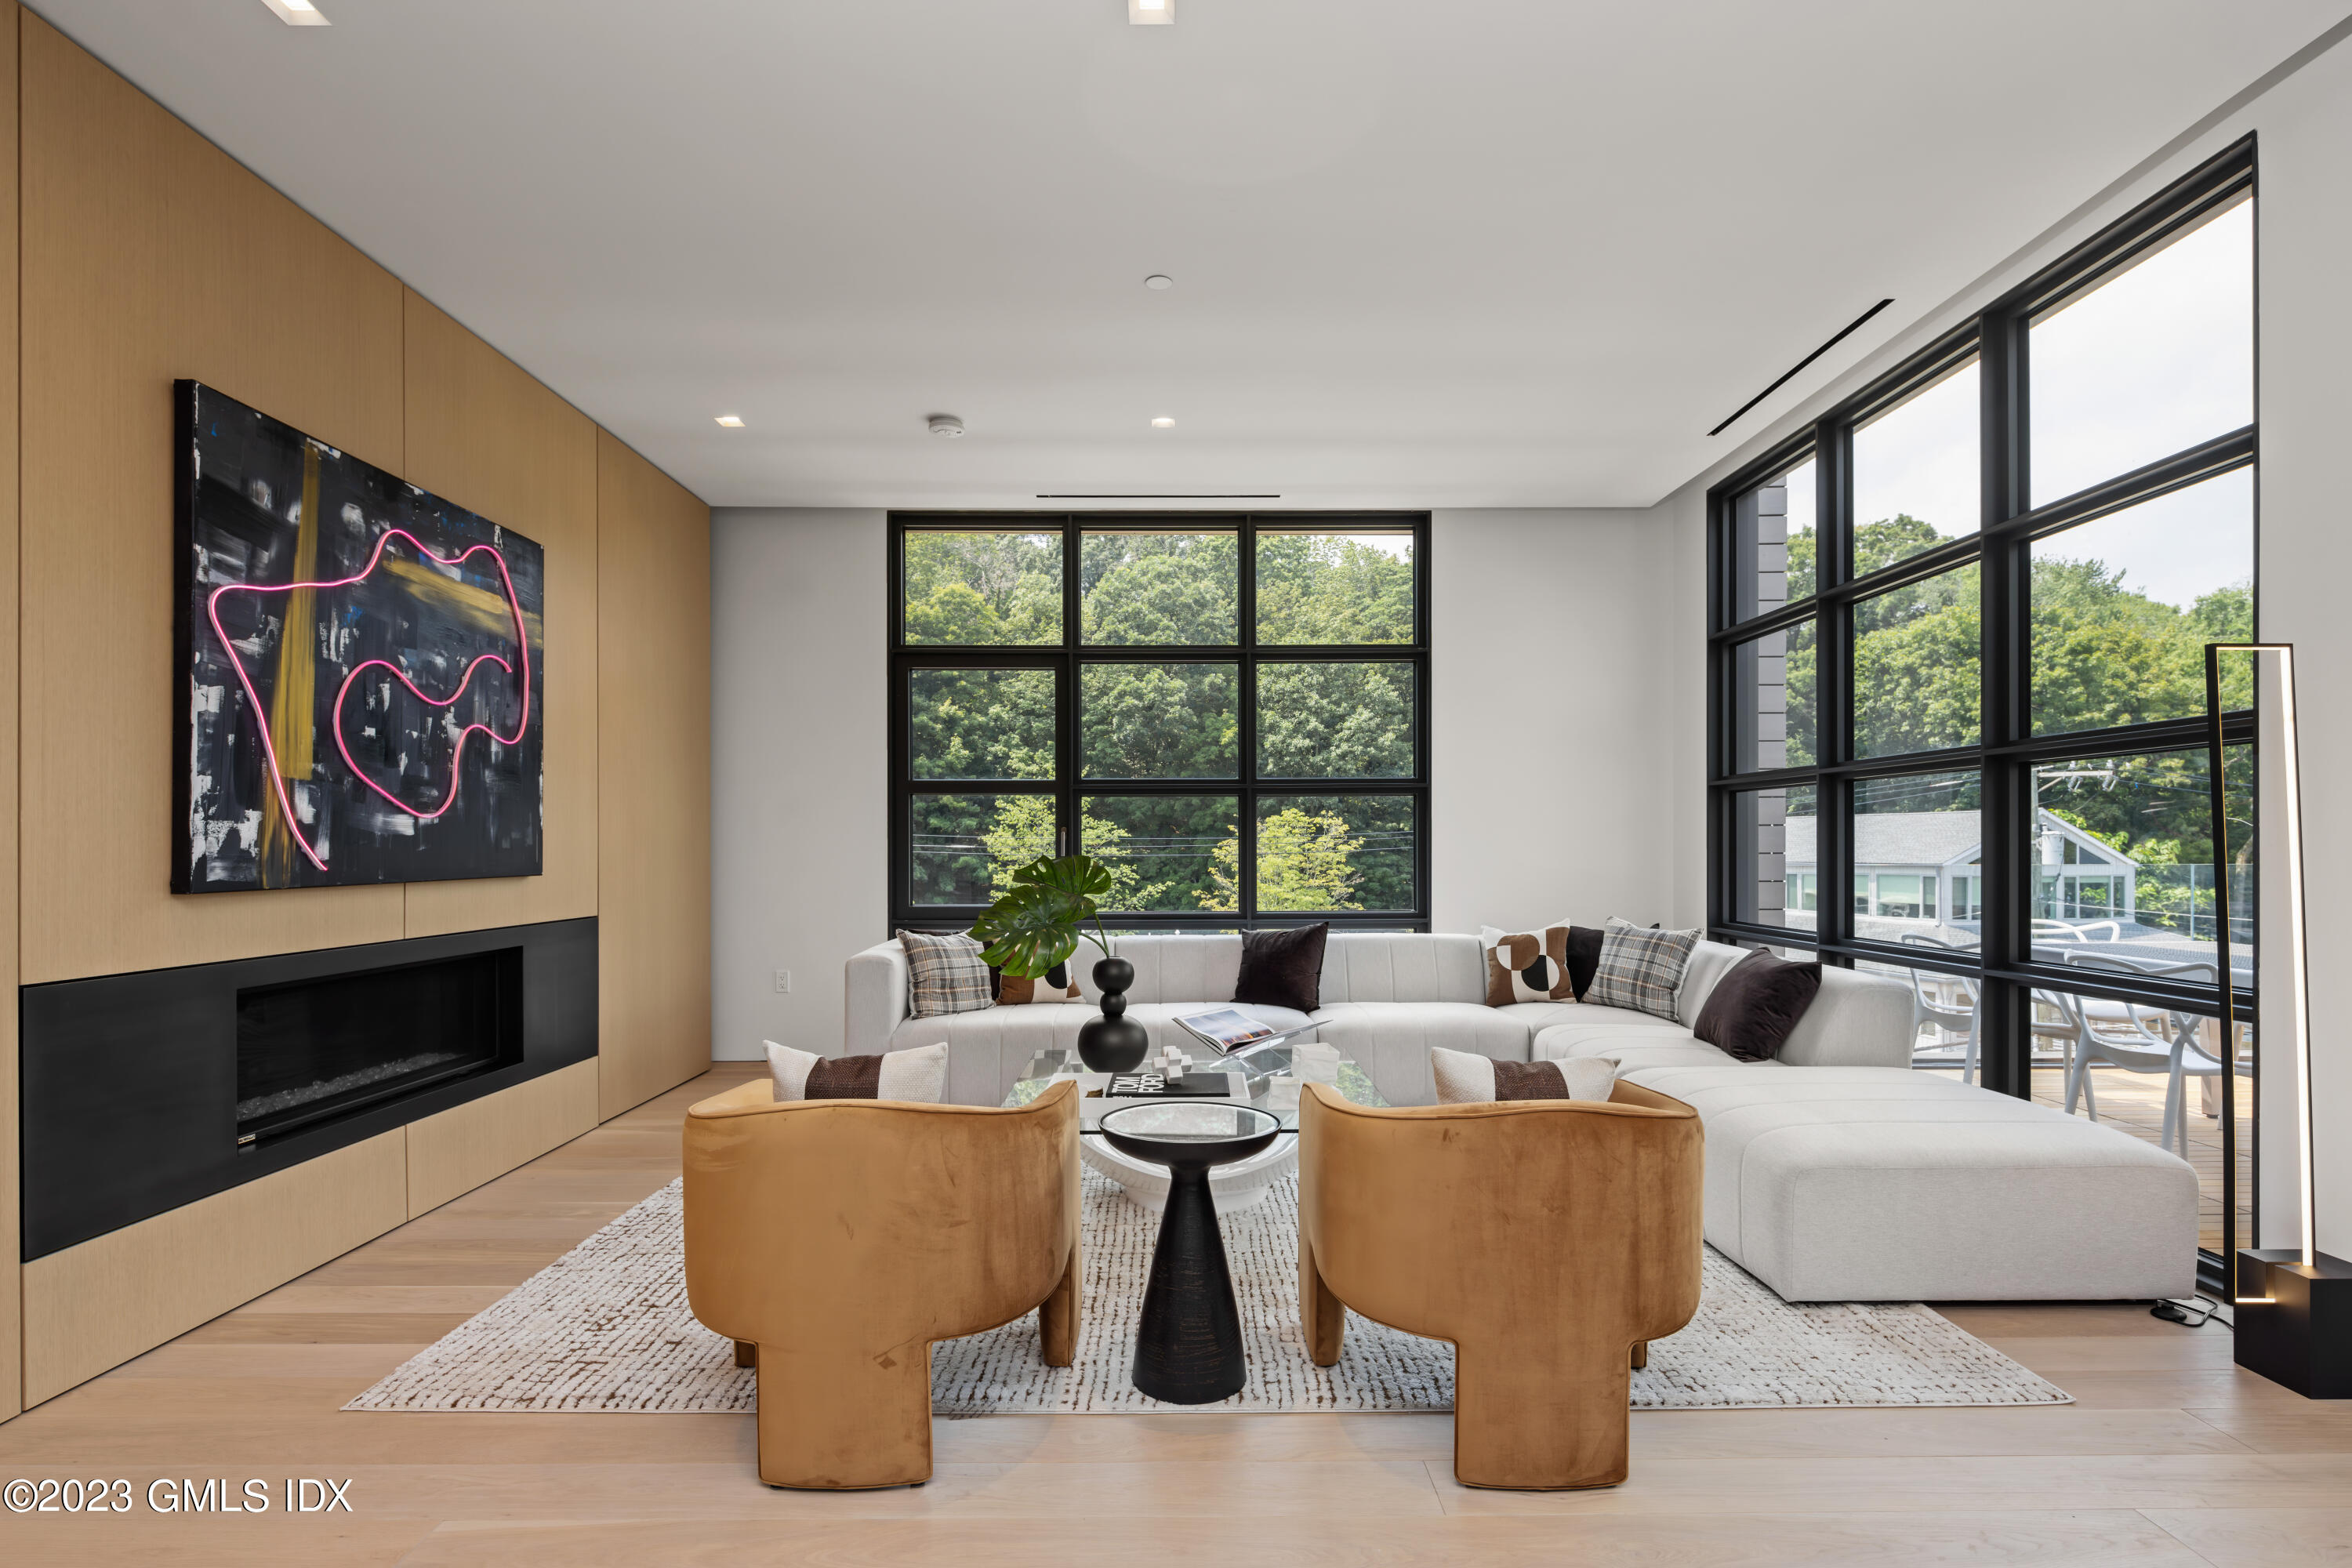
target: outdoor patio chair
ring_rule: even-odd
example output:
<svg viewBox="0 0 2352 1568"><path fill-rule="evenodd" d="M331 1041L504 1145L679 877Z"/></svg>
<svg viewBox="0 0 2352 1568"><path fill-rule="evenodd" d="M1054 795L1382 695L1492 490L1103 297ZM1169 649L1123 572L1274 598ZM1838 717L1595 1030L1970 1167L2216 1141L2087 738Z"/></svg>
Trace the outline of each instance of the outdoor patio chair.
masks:
<svg viewBox="0 0 2352 1568"><path fill-rule="evenodd" d="M2090 1069L2096 1060L2136 1073L2168 1075L2161 1146L2187 1157L2185 1079L2215 1076L2224 1068L2198 1041L2199 1016L2162 1007L2059 993L2063 1005L2072 1017L2074 1039L2068 1065L2066 1110L2072 1115L2079 1099L2092 1121L2099 1120ZM2132 958L2119 953L2083 952L2065 955L2072 966L2126 974L2216 981L2219 968L2210 961L2169 962Z"/></svg>

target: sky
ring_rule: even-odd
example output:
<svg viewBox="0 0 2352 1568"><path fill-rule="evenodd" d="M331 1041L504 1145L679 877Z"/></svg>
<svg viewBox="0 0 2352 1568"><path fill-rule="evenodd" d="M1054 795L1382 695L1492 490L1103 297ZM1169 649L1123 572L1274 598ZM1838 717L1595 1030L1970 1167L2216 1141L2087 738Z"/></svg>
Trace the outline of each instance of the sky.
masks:
<svg viewBox="0 0 2352 1568"><path fill-rule="evenodd" d="M2253 416L2253 205L2245 200L2035 322L2029 332L2033 504L2040 506L2252 422ZM2214 588L2252 579L2252 477L2241 470L2043 541L2035 547L2041 556L2099 560L2126 569L2126 583L2157 600L2184 607ZM1854 440L1855 517L1864 522L1907 512L1949 538L1979 526L1977 370L1972 363L1856 431ZM1789 474L1790 517L1810 517L1813 503L1812 466L1809 461Z"/></svg>

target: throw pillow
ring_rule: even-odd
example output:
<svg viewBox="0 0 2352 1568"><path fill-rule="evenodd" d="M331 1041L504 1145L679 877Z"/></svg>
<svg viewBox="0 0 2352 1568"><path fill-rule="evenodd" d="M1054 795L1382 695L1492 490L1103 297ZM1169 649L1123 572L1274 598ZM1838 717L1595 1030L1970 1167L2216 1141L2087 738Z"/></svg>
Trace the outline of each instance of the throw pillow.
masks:
<svg viewBox="0 0 2352 1568"><path fill-rule="evenodd" d="M1590 1003L1634 1010L1678 1022L1676 994L1699 936L1699 930L1667 931L1637 927L1613 917L1605 928L1594 980L1584 999Z"/></svg>
<svg viewBox="0 0 2352 1568"><path fill-rule="evenodd" d="M1570 952L1573 928L1563 921L1529 932L1507 933L1491 927L1481 928L1480 940L1486 952L1486 1005L1499 1008L1517 1003L1572 1002L1577 999Z"/></svg>
<svg viewBox="0 0 2352 1568"><path fill-rule="evenodd" d="M1612 1095L1618 1064L1612 1058L1593 1058L1520 1063L1495 1060L1479 1054L1431 1047L1431 1063L1438 1103L1446 1104L1549 1099L1606 1101Z"/></svg>
<svg viewBox="0 0 2352 1568"><path fill-rule="evenodd" d="M909 963L909 1015L919 1017L985 1009L992 1005L989 969L982 956L982 944L968 935L958 933L925 933L901 930L897 934Z"/></svg>
<svg viewBox="0 0 2352 1568"><path fill-rule="evenodd" d="M943 1103L950 1049L946 1042L876 1056L828 1058L769 1041L764 1043L771 1069L774 1099L779 1102L826 1099L875 1099L931 1103Z"/></svg>
<svg viewBox="0 0 2352 1568"><path fill-rule="evenodd" d="M1319 983L1329 928L1327 921L1307 926L1246 931L1233 1001L1311 1013L1319 1006Z"/></svg>
<svg viewBox="0 0 2352 1568"><path fill-rule="evenodd" d="M1069 964L1057 964L1045 975L1038 977L1011 976L993 967L989 971L996 1005L1009 1005L1061 1003L1078 1000L1081 995L1080 988L1070 974Z"/></svg>
<svg viewBox="0 0 2352 1568"><path fill-rule="evenodd" d="M1737 962L1717 983L1692 1027L1695 1036L1742 1061L1761 1061L1774 1058L1818 993L1822 980L1820 962L1787 962L1759 949Z"/></svg>

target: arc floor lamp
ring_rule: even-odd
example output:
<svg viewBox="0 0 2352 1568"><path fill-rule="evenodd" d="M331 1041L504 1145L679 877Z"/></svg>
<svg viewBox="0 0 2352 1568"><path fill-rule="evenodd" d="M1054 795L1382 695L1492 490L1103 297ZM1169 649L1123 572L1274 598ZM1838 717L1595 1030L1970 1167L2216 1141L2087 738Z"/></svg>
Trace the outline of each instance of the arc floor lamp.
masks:
<svg viewBox="0 0 2352 1568"><path fill-rule="evenodd" d="M2312 1398L2352 1398L2352 1265L2317 1251L2308 952L2294 646L2281 643L2213 643L2205 649L2210 736L2209 775L2219 906L2216 921L2222 1016L2223 1261L2234 1312L2234 1358L2237 1363ZM2264 1000L2265 1029L2284 1015L2285 1058L2294 1076L2300 1246L2283 1248L2237 1246L2236 1058L2240 1006L2231 958L2232 926L2221 673L2223 655L2245 655L2258 674L2264 658L2274 661L2278 692L2279 802L2284 821L2263 847L2263 858L2284 873L2288 988L2282 1005Z"/></svg>

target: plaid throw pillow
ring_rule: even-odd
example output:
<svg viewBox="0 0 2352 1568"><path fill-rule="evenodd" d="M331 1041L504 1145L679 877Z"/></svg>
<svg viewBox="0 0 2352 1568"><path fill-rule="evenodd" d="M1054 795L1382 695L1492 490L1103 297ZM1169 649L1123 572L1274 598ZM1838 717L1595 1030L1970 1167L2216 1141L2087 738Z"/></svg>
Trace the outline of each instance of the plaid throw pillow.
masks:
<svg viewBox="0 0 2352 1568"><path fill-rule="evenodd" d="M919 1017L986 1009L992 1005L991 977L979 941L962 933L924 933L901 930L897 933L909 962L909 997L911 1016Z"/></svg>
<svg viewBox="0 0 2352 1568"><path fill-rule="evenodd" d="M1698 930L1667 931L1640 928L1613 917L1605 927L1595 977L1582 1000L1588 1003L1634 1010L1679 1022L1675 996L1699 935Z"/></svg>

